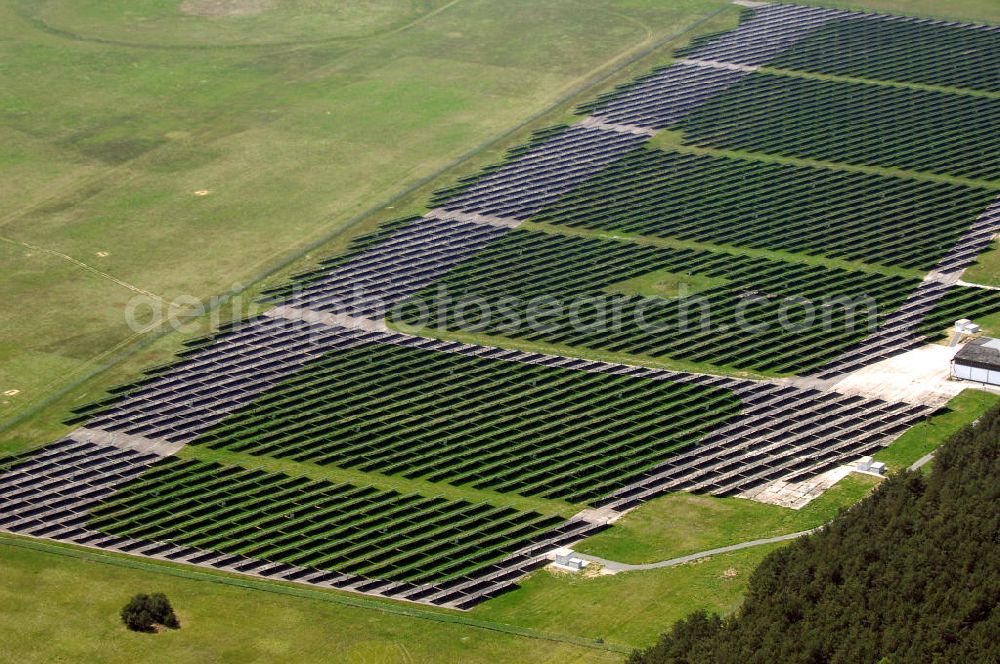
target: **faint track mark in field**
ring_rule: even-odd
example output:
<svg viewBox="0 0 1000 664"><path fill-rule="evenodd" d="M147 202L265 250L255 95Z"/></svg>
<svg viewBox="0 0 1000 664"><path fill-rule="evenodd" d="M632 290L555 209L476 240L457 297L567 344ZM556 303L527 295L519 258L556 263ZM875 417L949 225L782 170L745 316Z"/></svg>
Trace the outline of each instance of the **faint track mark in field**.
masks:
<svg viewBox="0 0 1000 664"><path fill-rule="evenodd" d="M331 37L322 39L307 39L267 42L215 44L145 43L94 37L53 26L31 10L21 7L16 9L18 15L37 29L47 34L69 40L88 43L93 43L130 48L168 50L252 49L287 48L343 42L359 43L369 40L393 35L413 27L435 16L464 0L451 0L451 1L425 14L417 16L400 25L389 26L381 30L365 35Z"/></svg>
<svg viewBox="0 0 1000 664"><path fill-rule="evenodd" d="M30 249L30 250L43 252L71 263L100 277L132 291L152 298L163 304L169 304L164 298L150 291L141 288L100 270L66 254L61 252L2 236L0 236L0 241Z"/></svg>

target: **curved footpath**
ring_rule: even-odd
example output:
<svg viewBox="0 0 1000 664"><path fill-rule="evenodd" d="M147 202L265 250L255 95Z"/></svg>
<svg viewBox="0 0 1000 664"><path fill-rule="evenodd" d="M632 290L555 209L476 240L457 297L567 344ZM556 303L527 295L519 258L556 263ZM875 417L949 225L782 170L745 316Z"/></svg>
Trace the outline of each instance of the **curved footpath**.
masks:
<svg viewBox="0 0 1000 664"><path fill-rule="evenodd" d="M587 554L575 552L576 557L600 564L606 569L612 572L647 570L674 566L707 557L743 549L791 540L813 533L824 526L820 526L813 529L767 538L752 540L686 555L679 557L657 562L641 564L629 564L610 560ZM916 470L931 460L933 456L933 452L920 458L910 466L910 470Z"/></svg>
<svg viewBox="0 0 1000 664"><path fill-rule="evenodd" d="M749 541L695 553L667 560L643 564L628 564L576 552L575 556L585 560L598 563L610 572L647 570L673 566L689 562L706 557L752 547L796 539L811 533L818 529L813 529L774 537Z"/></svg>

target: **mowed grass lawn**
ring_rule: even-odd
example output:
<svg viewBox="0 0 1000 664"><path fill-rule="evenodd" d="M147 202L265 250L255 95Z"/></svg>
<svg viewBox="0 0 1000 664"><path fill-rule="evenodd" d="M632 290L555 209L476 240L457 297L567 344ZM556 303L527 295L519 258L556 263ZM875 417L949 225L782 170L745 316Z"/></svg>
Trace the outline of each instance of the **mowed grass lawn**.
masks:
<svg viewBox="0 0 1000 664"><path fill-rule="evenodd" d="M136 1L0 0L0 271L0 422L15 416L88 371L113 349L136 340L124 319L131 299L203 300L256 279L373 210L384 220L424 197L386 210L389 201L642 51L726 5L723 0L635 1L398 0L283 2L184 0L147 0ZM229 15L212 14L218 6L230 7ZM499 146L483 157L497 158Z"/></svg>
<svg viewBox="0 0 1000 664"><path fill-rule="evenodd" d="M413 617L322 600L334 593L311 592L308 598L183 578L154 571L132 569L0 544L0 662L14 664L63 662L105 664L142 662L178 664L221 664L342 662L346 664L410 664L418 662L476 663L517 662L600 664L620 661L623 655L598 648ZM152 635L128 632L121 623L117 612L134 593L164 591L173 603L182 624L181 630Z"/></svg>
<svg viewBox="0 0 1000 664"><path fill-rule="evenodd" d="M621 562L635 564L654 562L748 541L792 533L817 527L831 520L841 508L854 504L870 491L880 480L872 476L854 474L843 479L828 491L799 510L795 510L739 498L723 498L685 493L669 494L642 505L624 516L609 529L590 538L574 547L578 551Z"/></svg>
<svg viewBox="0 0 1000 664"><path fill-rule="evenodd" d="M962 277L964 281L992 286L1000 286L1000 242L994 241L990 246L988 250L981 254L970 268L966 270Z"/></svg>

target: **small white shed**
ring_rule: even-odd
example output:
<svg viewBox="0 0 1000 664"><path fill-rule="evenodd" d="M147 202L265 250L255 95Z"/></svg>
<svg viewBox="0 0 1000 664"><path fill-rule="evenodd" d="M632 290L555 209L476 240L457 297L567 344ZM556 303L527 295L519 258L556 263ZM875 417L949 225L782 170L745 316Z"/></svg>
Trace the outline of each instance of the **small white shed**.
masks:
<svg viewBox="0 0 1000 664"><path fill-rule="evenodd" d="M586 566L586 562L580 558L575 556L575 552L571 549L563 547L555 550L554 555L554 561L557 566L572 570L580 570Z"/></svg>

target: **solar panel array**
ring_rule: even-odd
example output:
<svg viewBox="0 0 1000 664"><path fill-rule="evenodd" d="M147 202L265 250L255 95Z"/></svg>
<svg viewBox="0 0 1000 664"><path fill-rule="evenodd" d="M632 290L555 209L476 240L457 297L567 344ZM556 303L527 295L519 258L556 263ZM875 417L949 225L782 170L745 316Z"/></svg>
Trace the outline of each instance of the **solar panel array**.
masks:
<svg viewBox="0 0 1000 664"><path fill-rule="evenodd" d="M299 370L311 360L343 344L356 344L357 340L340 338L330 327L306 322L262 317L241 325L203 348L194 348L194 354L173 365L169 371L159 372L134 384L121 388L122 395L103 402L78 408L78 416L74 421L86 421L88 427L171 441L185 441Z"/></svg>
<svg viewBox="0 0 1000 664"><path fill-rule="evenodd" d="M382 490L200 461L167 457L90 510L89 528L137 540L166 543L242 556L257 561L257 566L271 563L416 584L459 578L529 544L565 519L503 507Z"/></svg>
<svg viewBox="0 0 1000 664"><path fill-rule="evenodd" d="M444 274L453 266L470 257L504 234L504 229L488 225L421 218L401 228L386 239L347 262L325 273L322 278L306 283L282 300L292 306L369 318L382 317L388 309Z"/></svg>
<svg viewBox="0 0 1000 664"><path fill-rule="evenodd" d="M583 502L602 495L690 444L739 412L741 401L728 391L691 384L633 378L477 358L390 345L373 345L328 354L193 441L208 447L422 479L483 489Z"/></svg>
<svg viewBox="0 0 1000 664"><path fill-rule="evenodd" d="M784 4L771 4L743 12L739 26L733 30L696 38L675 53L677 57L709 61L733 63L748 66L759 66L786 51L790 47L813 34L816 30L830 22L854 14L840 10Z"/></svg>
<svg viewBox="0 0 1000 664"><path fill-rule="evenodd" d="M1000 29L994 26L942 25L938 22L929 22L852 18L838 20L825 24L769 62L769 66L834 75L944 86L996 92L1000 91Z"/></svg>
<svg viewBox="0 0 1000 664"><path fill-rule="evenodd" d="M974 71L989 70L996 53L984 53L994 42L998 27L941 20L775 3L744 12L740 25L734 30L697 38L674 54L678 57L731 63L752 66L786 63L790 68L808 71L824 71L817 62L838 62L841 68L827 72L862 76L871 71L860 68L860 63L877 62L895 73L891 80L902 80L899 70L916 70L934 62L944 67L965 55L965 67ZM854 49L851 54L829 43L829 36L836 33L857 40L855 29L865 29L864 49ZM901 63L892 55L901 51L908 53L907 62ZM924 57L913 57L917 52Z"/></svg>
<svg viewBox="0 0 1000 664"><path fill-rule="evenodd" d="M520 424L508 432L529 444L546 431L555 418L583 417L582 424L600 424L600 409L594 404L580 414L559 402L577 395L584 401L588 390L600 384L613 396L618 383L647 395L621 403L611 398L609 407L620 412L620 425L659 426L661 436L670 431L677 411L654 406L662 393L670 402L677 396L700 394L721 400L719 411L706 399L700 418L724 418L723 425L711 427L704 437L673 450L662 450L665 463L649 462L639 474L612 482L593 502L598 506L636 486L645 485L661 466L674 468L676 459L704 458L709 469L714 452L737 466L748 445L756 449L766 435L782 441L804 432L810 444L794 451L780 446L771 449L766 464L747 464L739 482L712 481L709 473L702 489L725 496L784 473L783 461L802 469L818 464L824 444L832 455L824 468L885 443L890 436L931 411L927 408L754 381L610 363L435 340L394 333L330 328L339 339L331 352L233 415L214 428L209 428L192 443L275 457L301 456L301 460L316 461L311 440L335 442L339 449L342 441L391 416L405 414L408 374L401 358L426 369L412 375L455 381L461 400L443 388L422 394L416 385L411 392L422 403L416 414L429 423L454 424L458 408L468 408L467 421L502 432L506 417L500 395L507 389L528 400L534 388L546 395L522 404L507 405ZM318 404L339 406L328 414L318 413L315 422L302 417L301 410L310 408L309 399L294 402L294 407L274 407L319 376L332 380L345 379L345 373L327 374L331 367L350 370L354 379L341 388L349 395L357 383L370 393L357 399L359 410L352 416L332 385L316 394ZM564 455L566 464L596 475L603 471L570 454L571 427L559 428L566 438L547 450L549 460ZM420 438L420 432L398 427L396 435L405 448ZM491 389L469 390L459 382L482 380L484 373L493 377ZM593 383L586 374L610 374L628 380L617 383ZM480 374L463 370L462 356L474 359ZM390 429L381 434L372 430L372 438L353 436L363 442L392 434ZM547 372L524 372L521 365L547 367ZM517 457L507 443L498 450L509 459ZM727 405L734 397L741 402L738 415ZM425 456L448 452L444 447L426 449ZM689 390L644 384L663 381ZM868 413L872 420L859 426L858 413ZM563 381L563 392L552 391L553 381ZM611 456L627 466L634 452L624 457ZM372 398L371 393L381 388L388 397ZM497 411L479 413L495 401ZM533 411L548 417L524 418ZM433 461L426 468L447 468ZM352 431L359 422L368 422L357 432ZM512 381L509 376L522 372L520 380ZM338 422L335 413L342 413L346 420ZM458 426L455 434L470 433ZM562 480L573 483L572 473ZM621 444L639 442L635 437ZM693 385L704 390L691 392Z"/></svg>
<svg viewBox="0 0 1000 664"><path fill-rule="evenodd" d="M577 125L552 137L519 158L480 179L464 190L457 193L442 204L445 209L525 220L550 202L569 191L583 181L647 140L648 136L633 133L612 131L589 126Z"/></svg>
<svg viewBox="0 0 1000 664"><path fill-rule="evenodd" d="M427 312L434 312L434 327L460 332L477 331L526 340L709 363L717 366L798 373L823 364L867 335L870 326L899 306L920 279L691 249L672 249L607 239L570 237L517 229L393 311L393 320L415 326ZM667 272L685 280L697 275L723 280L723 285L672 299L608 293L607 288L651 272ZM468 301L488 303L490 311L505 311L505 315L487 315L465 305ZM545 317L529 324L538 302L548 302Z"/></svg>
<svg viewBox="0 0 1000 664"><path fill-rule="evenodd" d="M642 148L634 151L533 217L535 221L573 228L592 229L832 257L928 271L955 246L973 219L997 196L997 191L964 185L794 165Z"/></svg>
<svg viewBox="0 0 1000 664"><path fill-rule="evenodd" d="M536 567L546 551L600 530L597 524L490 506L372 489L154 455L65 439L19 459L0 460L7 472L0 476L0 528L16 533L60 540L176 562L186 562L223 570L383 596L467 608L504 590L515 579ZM329 570L333 566L382 574L380 579Z"/></svg>
<svg viewBox="0 0 1000 664"><path fill-rule="evenodd" d="M945 282L933 279L926 280L908 296L901 306L886 319L875 332L828 364L815 370L819 378L832 378L887 358L931 340L941 338L945 329L959 318L984 316L1000 313L1000 299L994 295L993 291L950 283L975 261L976 257L989 246L993 238L1000 230L1000 197L999 195L958 240L952 249L938 262L931 274L941 276Z"/></svg>
<svg viewBox="0 0 1000 664"><path fill-rule="evenodd" d="M570 518L503 505L503 494L575 500L620 511L671 489L730 495L778 478L803 478L882 446L932 409L780 384L426 339L365 326L394 309L404 311L442 280L485 295L588 294L657 270L696 274L726 282L705 292L723 312L739 298L760 302L766 320L769 296L875 295L884 311L874 335L805 333L801 345L780 347L740 336L688 343L629 332L620 338L549 337L549 341L654 354L687 353L687 359L801 372L823 364L824 375L836 375L918 342L929 326L970 305L1000 308L1000 298L980 298L949 278L970 264L998 229L998 203L970 223L988 196L971 186L916 183L829 171L834 187L816 169L763 166L755 173L712 158L650 156L641 146L658 127L687 128L690 141L771 150L794 138L799 153L881 163L887 160L970 177L993 178L993 99L922 90L862 90L857 84L782 77L752 73L753 66L772 63L905 81L917 80L901 55L881 70L838 47L819 58L822 43L848 44L869 33L888 54L896 34L929 41L948 27L947 43L910 45L910 52L937 58L972 48L977 70L961 77L942 66L924 78L990 90L991 31L972 26L782 5L754 10L734 32L698 40L682 54L687 60L653 72L583 106L587 121L542 130L501 162L436 193L431 214L394 221L355 242L347 251L265 294L282 307L193 343L177 360L77 411L86 430L32 453L0 460L0 529L225 570L465 609L506 590L554 549L605 527L590 511ZM608 239L560 237L510 228L535 217L570 225L614 230L627 213L630 232L676 236L688 227L694 239L786 250L812 248L820 254L935 269L946 276L921 281L894 273L733 254L711 247L660 247ZM927 110L949 111L932 121L944 138L922 154L879 145L884 135L841 140L837 155L809 104L822 97L828 107L854 113L847 95L892 125L888 139L928 137ZM793 184L813 195L810 211L860 237L863 226L885 241L859 255L801 223L768 240L766 229L791 213ZM324 464L449 484L487 501L453 499L318 478ZM200 459L206 446L271 459L285 469L310 462L310 472L289 474ZM720 199L699 213L720 218L718 236L666 217L697 206L709 192ZM872 204L852 226L839 218L835 191L851 191ZM662 179L663 168L685 169L689 190ZM923 225L908 248L901 220ZM757 212L747 214L731 196L752 195ZM142 450L173 450L194 442L176 459ZM775 121L788 130L782 138L768 132ZM646 298L604 295L633 304ZM711 172L712 190L698 189ZM737 191L726 181L749 180ZM879 27L846 23L861 18Z"/></svg>
<svg viewBox="0 0 1000 664"><path fill-rule="evenodd" d="M1000 121L1000 98L968 95L925 89L917 89L781 75L756 73L751 75L672 126L685 132L685 143L704 147L767 153L787 157L906 169L968 178L993 180L1000 178L1000 135L995 131Z"/></svg>
<svg viewBox="0 0 1000 664"><path fill-rule="evenodd" d="M743 71L684 64L674 64L656 70L631 82L626 83L588 103L577 108L578 112L591 114L604 121L660 129L680 120L747 76Z"/></svg>
<svg viewBox="0 0 1000 664"><path fill-rule="evenodd" d="M83 442L68 438L12 460L0 477L0 528L24 534L69 539L84 532L91 507L114 492L117 487L138 477L158 460L159 456Z"/></svg>

